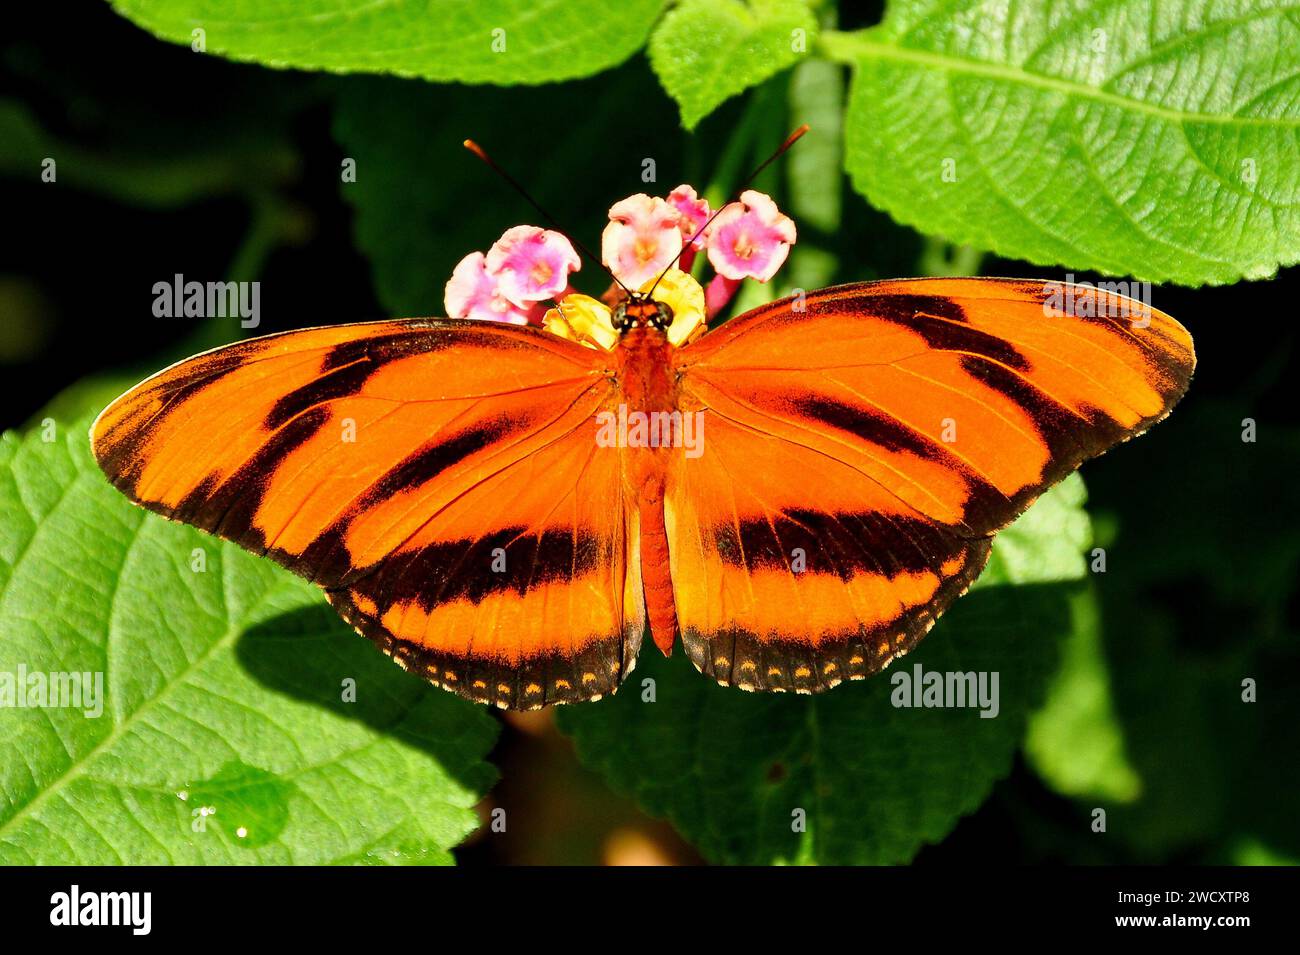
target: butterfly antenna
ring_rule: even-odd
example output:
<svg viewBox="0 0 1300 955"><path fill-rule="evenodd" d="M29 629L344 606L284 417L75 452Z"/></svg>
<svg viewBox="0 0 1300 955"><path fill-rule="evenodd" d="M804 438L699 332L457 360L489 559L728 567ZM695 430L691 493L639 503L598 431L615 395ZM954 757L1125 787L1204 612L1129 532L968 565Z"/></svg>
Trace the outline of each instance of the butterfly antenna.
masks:
<svg viewBox="0 0 1300 955"><path fill-rule="evenodd" d="M632 291L598 258L582 243L566 231L523 187L518 181L502 168L473 140L465 139L463 143L464 147L482 161L503 179L537 211L553 228L571 242L579 253L606 272L616 284L620 286L629 297L633 295Z"/></svg>
<svg viewBox="0 0 1300 955"><path fill-rule="evenodd" d="M683 246L677 255L659 275L646 296L651 296L661 280L678 262L687 249L702 235L725 208L738 200L746 189L765 169L793 146L810 128L808 124L803 124L788 136L777 150L750 173L736 189L731 197L719 207Z"/></svg>

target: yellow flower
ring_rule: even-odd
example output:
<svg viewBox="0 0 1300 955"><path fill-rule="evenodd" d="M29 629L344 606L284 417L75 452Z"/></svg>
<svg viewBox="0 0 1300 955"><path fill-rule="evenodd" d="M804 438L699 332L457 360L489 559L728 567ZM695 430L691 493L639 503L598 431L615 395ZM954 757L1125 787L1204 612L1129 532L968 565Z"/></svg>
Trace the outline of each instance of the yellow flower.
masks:
<svg viewBox="0 0 1300 955"><path fill-rule="evenodd" d="M557 306L547 311L543 319L543 325L547 330L564 338L581 343L589 347L610 350L620 337L612 325L610 309L598 300L578 293L572 293L557 302Z"/></svg>
<svg viewBox="0 0 1300 955"><path fill-rule="evenodd" d="M675 268L668 271L655 289L654 298L668 305L673 311L674 319L667 331L667 336L672 345L679 346L703 333L706 320L704 289L688 274ZM639 291L648 292L654 281L646 283Z"/></svg>
<svg viewBox="0 0 1300 955"><path fill-rule="evenodd" d="M563 338L578 342L588 347L611 350L620 337L613 325L610 309L600 301L582 294L572 293L559 300L556 307L546 312L542 323L547 330ZM653 298L668 305L673 311L674 319L667 331L667 337L673 345L680 346L705 331L705 301L703 289L689 274L676 269L670 269L656 287ZM645 282L639 291L648 293L655 280L651 279Z"/></svg>

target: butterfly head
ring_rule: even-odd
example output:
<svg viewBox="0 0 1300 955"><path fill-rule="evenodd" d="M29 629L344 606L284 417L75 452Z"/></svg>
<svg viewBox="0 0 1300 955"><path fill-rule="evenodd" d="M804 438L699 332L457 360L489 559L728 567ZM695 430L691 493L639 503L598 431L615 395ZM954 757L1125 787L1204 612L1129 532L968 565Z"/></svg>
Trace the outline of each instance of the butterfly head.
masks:
<svg viewBox="0 0 1300 955"><path fill-rule="evenodd" d="M674 311L667 303L651 299L647 293L635 293L615 305L611 314L611 320L615 329L624 334L631 329L639 327L652 327L662 332L667 330L674 320Z"/></svg>

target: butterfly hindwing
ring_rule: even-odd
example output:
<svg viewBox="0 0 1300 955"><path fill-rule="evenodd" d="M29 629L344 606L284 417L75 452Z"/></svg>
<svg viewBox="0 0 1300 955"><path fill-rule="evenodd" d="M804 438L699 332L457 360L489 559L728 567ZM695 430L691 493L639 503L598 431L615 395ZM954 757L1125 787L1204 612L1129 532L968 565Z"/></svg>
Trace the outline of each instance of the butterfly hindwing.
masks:
<svg viewBox="0 0 1300 955"><path fill-rule="evenodd" d="M597 697L613 692L635 663L644 624L635 522L626 525L619 501L619 457L596 446L591 429L578 428L517 460L456 497L372 571L345 587L326 591L345 619L369 636L404 667L439 685L479 701L519 709Z"/></svg>
<svg viewBox="0 0 1300 955"><path fill-rule="evenodd" d="M981 570L990 550L987 537L970 537L909 507L851 466L821 452L716 414L709 414L704 433L705 454L694 460L683 458L672 478L667 508L672 577L685 652L702 672L724 683L765 690L816 690L875 672L896 654L910 648Z"/></svg>
<svg viewBox="0 0 1300 955"><path fill-rule="evenodd" d="M104 412L91 430L95 455L114 484L140 504L268 555L322 586L346 619L406 666L465 696L510 707L582 699L612 691L634 660L641 630L641 606L624 595L639 592L639 578L626 570L636 538L624 515L615 456L596 456L588 422L613 393L605 355L533 329L482 322L430 319L337 326L274 335L217 349L173 366L127 393Z"/></svg>
<svg viewBox="0 0 1300 955"><path fill-rule="evenodd" d="M676 462L667 504L672 572L684 643L693 663L722 682L757 689L817 690L876 671L914 644L984 567L993 534L1080 463L1163 418L1186 389L1194 363L1190 337L1171 317L1098 290L1093 315L1055 314L1049 284L1008 280L934 279L845 286L765 305L715 330L677 353L684 408L705 411L704 454Z"/></svg>

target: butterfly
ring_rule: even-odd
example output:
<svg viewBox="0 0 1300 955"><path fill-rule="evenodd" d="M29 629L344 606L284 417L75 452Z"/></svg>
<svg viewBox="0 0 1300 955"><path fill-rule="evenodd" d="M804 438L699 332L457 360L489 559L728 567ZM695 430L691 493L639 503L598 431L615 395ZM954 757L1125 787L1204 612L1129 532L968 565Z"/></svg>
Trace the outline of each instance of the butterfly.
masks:
<svg viewBox="0 0 1300 955"><path fill-rule="evenodd" d="M135 502L266 555L320 586L343 618L406 669L469 699L523 710L614 693L635 665L645 629L666 655L679 637L690 662L719 683L751 690L814 692L875 673L914 646L984 567L994 535L1082 462L1161 421L1187 389L1195 362L1190 334L1170 316L1146 307L1141 322L1124 317L1135 302L1108 291L1029 280L937 277L846 285L770 302L681 343L671 339L672 308L640 292L625 296L612 311L617 334L609 347L590 347L534 326L438 318L341 325L280 333L228 345L175 364L116 399L92 425L93 454L112 483ZM1060 313L1061 292L1090 296L1096 308ZM646 420L666 422L661 438L682 437L694 423L696 441L647 440Z"/></svg>

